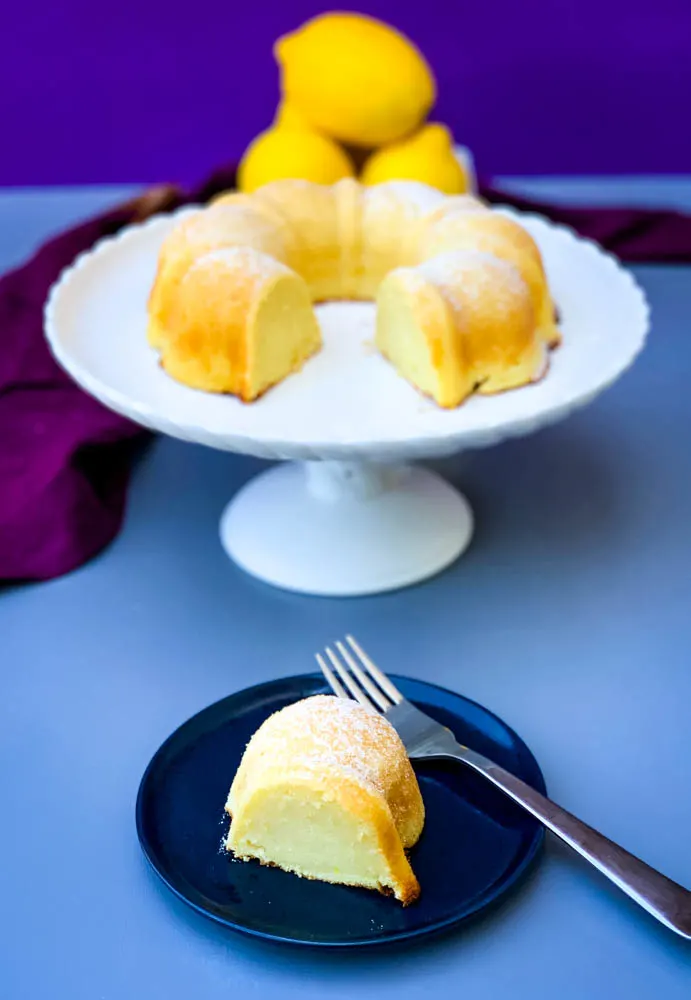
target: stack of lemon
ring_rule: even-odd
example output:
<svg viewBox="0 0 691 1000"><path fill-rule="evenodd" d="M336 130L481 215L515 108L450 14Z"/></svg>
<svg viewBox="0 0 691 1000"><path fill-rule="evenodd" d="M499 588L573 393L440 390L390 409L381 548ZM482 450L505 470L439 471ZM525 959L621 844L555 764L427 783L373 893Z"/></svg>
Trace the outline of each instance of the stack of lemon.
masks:
<svg viewBox="0 0 691 1000"><path fill-rule="evenodd" d="M452 136L446 126L425 121L436 97L435 78L421 53L408 39L384 23L359 14L329 13L313 18L296 31L279 39L274 49L281 73L281 99L273 125L251 143L240 162L239 187L248 192L278 178L300 178L327 185L356 174L365 185L396 179L419 180L452 195L468 190L469 180L454 152Z"/></svg>

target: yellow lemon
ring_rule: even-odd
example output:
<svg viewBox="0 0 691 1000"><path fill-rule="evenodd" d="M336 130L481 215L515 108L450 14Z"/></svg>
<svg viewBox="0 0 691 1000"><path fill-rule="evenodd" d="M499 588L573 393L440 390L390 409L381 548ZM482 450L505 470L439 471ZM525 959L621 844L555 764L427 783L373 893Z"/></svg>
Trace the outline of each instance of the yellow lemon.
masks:
<svg viewBox="0 0 691 1000"><path fill-rule="evenodd" d="M285 100L283 100L279 103L274 120L274 127L291 128L289 129L304 131L315 131L315 130L297 108Z"/></svg>
<svg viewBox="0 0 691 1000"><path fill-rule="evenodd" d="M275 54L282 71L282 90L287 101L317 129L339 140L357 145L372 146L396 140L415 129L425 117L435 98L435 83L430 69L421 53L406 37L384 23L359 14L327 13L309 21L296 31L279 39L275 46Z"/></svg>
<svg viewBox="0 0 691 1000"><path fill-rule="evenodd" d="M463 168L455 156L451 134L444 125L433 123L425 126L411 136L396 143L390 144L374 152L365 164L361 178L363 184L370 185L398 179L421 181L448 194L459 194L467 191L469 187L468 179Z"/></svg>
<svg viewBox="0 0 691 1000"><path fill-rule="evenodd" d="M299 178L322 184L332 184L342 178L354 175L354 168L346 153L332 140L315 132L284 127L273 127L258 136L247 148L239 166L238 185L241 191L250 192L273 180L285 178Z"/></svg>

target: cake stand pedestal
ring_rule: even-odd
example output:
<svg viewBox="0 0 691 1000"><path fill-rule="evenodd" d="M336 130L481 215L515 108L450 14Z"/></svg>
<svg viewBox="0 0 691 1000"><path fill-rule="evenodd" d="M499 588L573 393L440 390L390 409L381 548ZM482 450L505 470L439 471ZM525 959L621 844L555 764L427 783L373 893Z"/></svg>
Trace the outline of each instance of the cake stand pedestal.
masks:
<svg viewBox="0 0 691 1000"><path fill-rule="evenodd" d="M252 479L227 506L221 521L220 535L225 551L243 569L269 583L285 589L323 596L355 596L386 591L416 583L444 569L466 549L473 532L473 515L466 499L437 474L419 467L342 461L313 461L301 463L283 463Z"/></svg>

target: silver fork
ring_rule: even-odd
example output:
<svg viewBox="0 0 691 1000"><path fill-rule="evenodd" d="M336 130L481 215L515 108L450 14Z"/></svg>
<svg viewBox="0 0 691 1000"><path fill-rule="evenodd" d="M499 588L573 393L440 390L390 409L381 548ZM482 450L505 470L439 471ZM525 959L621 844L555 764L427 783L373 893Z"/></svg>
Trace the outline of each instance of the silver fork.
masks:
<svg viewBox="0 0 691 1000"><path fill-rule="evenodd" d="M396 729L411 759L442 759L459 761L475 770L530 813L600 871L632 899L669 928L687 939L691 939L691 892L660 873L563 809L522 781L484 756L458 743L452 732L407 701L388 677L377 667L352 636L346 636L346 642L335 642L336 652L328 646L324 655L316 653L316 659L332 691L340 698L356 700L366 707L381 712Z"/></svg>

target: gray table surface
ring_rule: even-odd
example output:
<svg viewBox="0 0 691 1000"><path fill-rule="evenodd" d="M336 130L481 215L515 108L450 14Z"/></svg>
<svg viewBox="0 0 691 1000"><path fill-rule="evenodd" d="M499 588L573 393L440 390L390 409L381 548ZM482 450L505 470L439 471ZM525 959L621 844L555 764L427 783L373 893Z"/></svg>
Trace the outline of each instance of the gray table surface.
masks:
<svg viewBox="0 0 691 1000"><path fill-rule="evenodd" d="M691 334L691 268L648 266L634 269L652 303L654 324L650 345L634 369L590 408L539 434L443 463L442 468L471 498L479 523L472 548L450 571L419 587L375 598L329 601L281 593L249 578L227 560L217 540L217 520L226 501L263 463L161 438L135 470L125 530L106 553L76 573L51 583L7 590L0 595L0 996L5 1000L50 996L75 1000L214 1000L231 996L324 998L452 996L549 1000L687 1000L691 994L691 948L641 912L551 838L540 866L503 906L451 935L391 954L318 954L262 944L218 928L171 897L146 866L136 839L132 812L139 778L152 753L173 728L203 706L250 683L311 669L311 653L326 641L352 629L385 668L417 675L458 690L495 710L520 732L539 758L553 797L682 883L691 885L691 448ZM0 192L0 269L20 261L43 237L130 192L130 188ZM691 206L691 178L510 181L516 191L570 200Z"/></svg>

